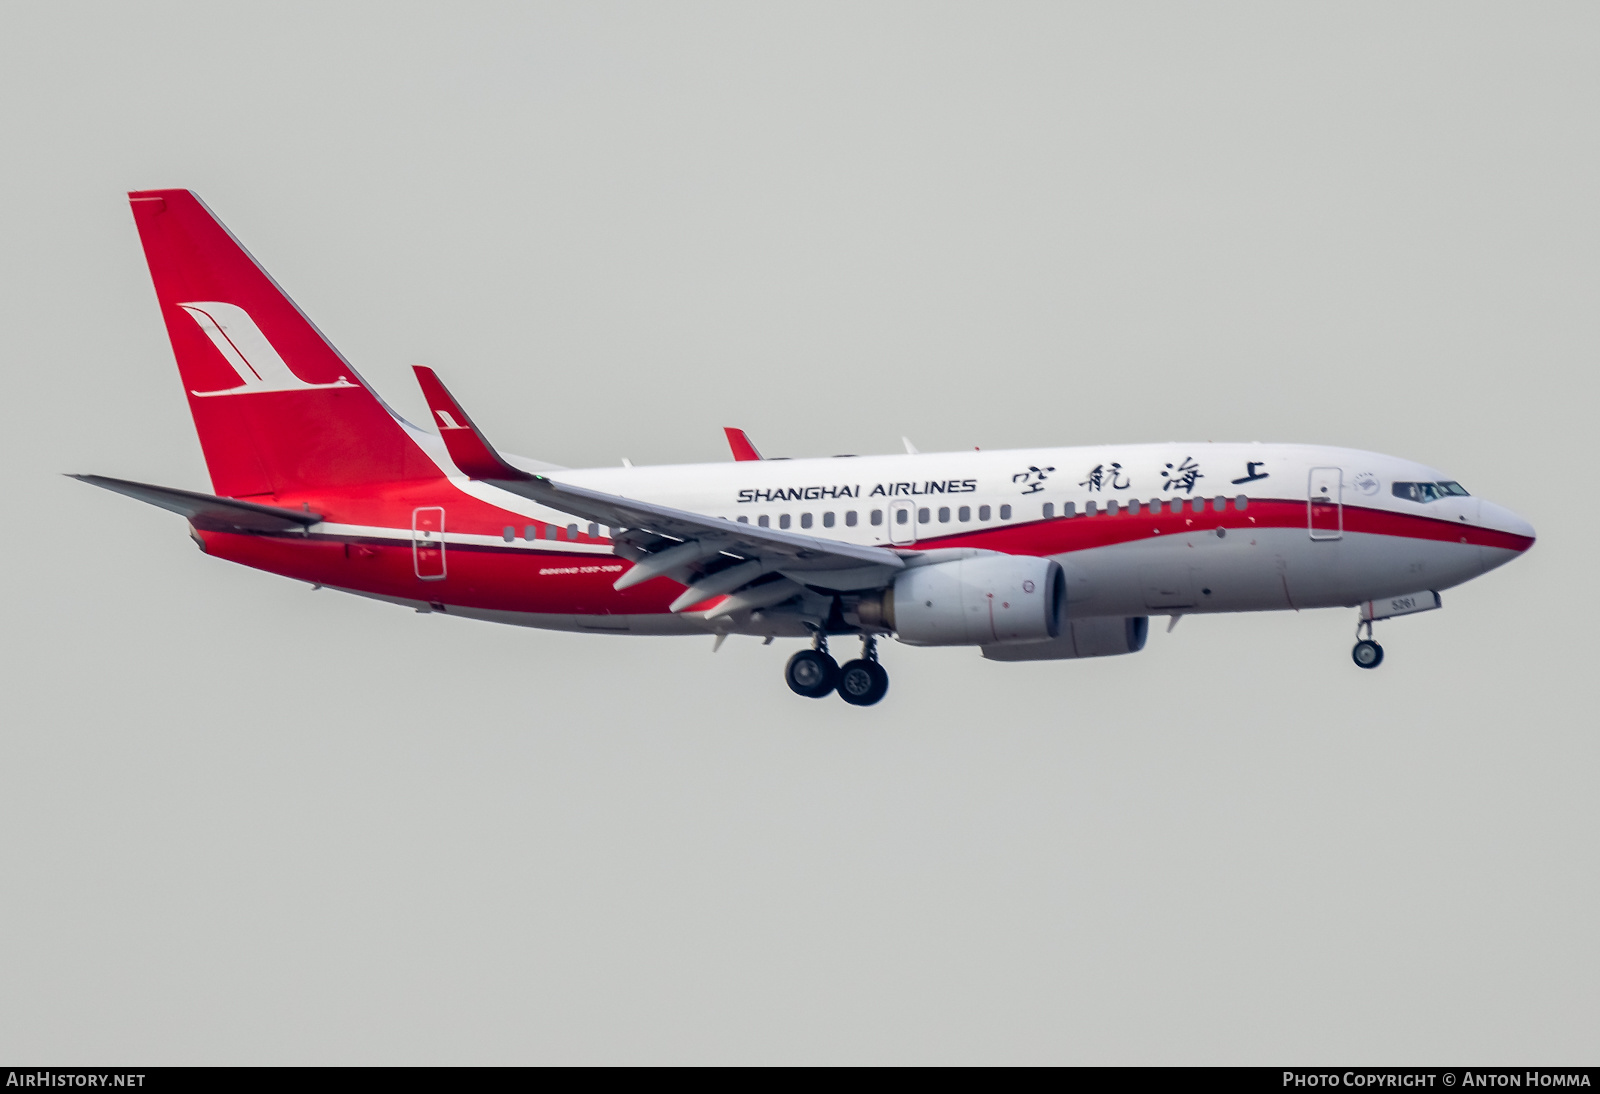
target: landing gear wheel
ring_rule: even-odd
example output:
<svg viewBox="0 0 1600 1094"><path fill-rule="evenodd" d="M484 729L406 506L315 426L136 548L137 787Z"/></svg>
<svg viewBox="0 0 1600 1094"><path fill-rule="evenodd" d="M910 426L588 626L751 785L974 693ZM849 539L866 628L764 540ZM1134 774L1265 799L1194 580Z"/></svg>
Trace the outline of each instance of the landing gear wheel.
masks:
<svg viewBox="0 0 1600 1094"><path fill-rule="evenodd" d="M888 689L888 673L876 662L858 658L846 663L839 671L837 686L839 697L851 705L869 706L881 701Z"/></svg>
<svg viewBox="0 0 1600 1094"><path fill-rule="evenodd" d="M1357 641L1352 651L1352 659L1357 666L1364 669L1375 669L1381 664L1384 656L1383 648L1377 643L1369 639Z"/></svg>
<svg viewBox="0 0 1600 1094"><path fill-rule="evenodd" d="M840 669L836 661L825 652L812 649L797 651L786 664L785 677L787 684L796 694L809 698L821 698L833 691L839 679Z"/></svg>

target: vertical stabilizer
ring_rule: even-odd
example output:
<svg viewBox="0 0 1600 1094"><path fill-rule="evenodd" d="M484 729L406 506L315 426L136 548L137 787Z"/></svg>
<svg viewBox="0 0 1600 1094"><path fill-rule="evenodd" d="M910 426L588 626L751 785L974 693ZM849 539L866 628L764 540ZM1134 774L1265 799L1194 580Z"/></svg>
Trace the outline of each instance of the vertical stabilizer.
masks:
<svg viewBox="0 0 1600 1094"><path fill-rule="evenodd" d="M130 202L215 493L228 498L297 493L324 488L437 476L438 472L387 407L195 194L184 189L131 192Z"/></svg>

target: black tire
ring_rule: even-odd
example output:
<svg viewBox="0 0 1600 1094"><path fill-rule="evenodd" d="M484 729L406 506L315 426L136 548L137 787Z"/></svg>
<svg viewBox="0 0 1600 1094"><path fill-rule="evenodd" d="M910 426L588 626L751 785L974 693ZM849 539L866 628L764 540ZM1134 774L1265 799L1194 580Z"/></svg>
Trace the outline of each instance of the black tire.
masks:
<svg viewBox="0 0 1600 1094"><path fill-rule="evenodd" d="M804 649L793 655L786 665L785 680L792 691L806 698L821 698L833 691L839 679L840 669L837 663L831 656L812 649Z"/></svg>
<svg viewBox="0 0 1600 1094"><path fill-rule="evenodd" d="M1352 651L1352 659L1357 666L1364 669L1375 669L1382 663L1384 655L1383 647L1372 640L1361 640L1356 643Z"/></svg>
<svg viewBox="0 0 1600 1094"><path fill-rule="evenodd" d="M888 674L878 663L861 659L849 661L840 669L836 686L841 699L852 705L869 706L877 703L884 697L888 689Z"/></svg>

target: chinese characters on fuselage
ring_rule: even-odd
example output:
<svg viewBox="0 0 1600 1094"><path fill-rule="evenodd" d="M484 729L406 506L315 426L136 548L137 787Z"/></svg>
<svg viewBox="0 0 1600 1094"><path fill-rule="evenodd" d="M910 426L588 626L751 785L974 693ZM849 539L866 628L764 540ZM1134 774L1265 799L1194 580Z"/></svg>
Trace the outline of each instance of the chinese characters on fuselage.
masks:
<svg viewBox="0 0 1600 1094"><path fill-rule="evenodd" d="M1054 472L1054 466L1042 468L1030 465L1026 471L1012 475L1012 482L1023 484L1024 488L1020 492L1025 495L1041 492L1044 488L1043 484L1047 477L1047 472Z"/></svg>
<svg viewBox="0 0 1600 1094"><path fill-rule="evenodd" d="M815 485L795 487L749 488L739 490L737 499L740 504L873 497L913 497L929 495L975 493L979 488L978 479L957 479L878 483L868 488L861 484ZM1120 461L1112 460L1095 464L1076 485L1090 493L1132 490L1132 475ZM1163 491L1193 494L1204 474L1199 463L1190 455L1177 462L1165 462L1160 473ZM1043 493L1055 466L1031 465L1011 476L1011 482L1019 487L1022 495ZM1263 461L1246 461L1245 475L1229 480L1236 486L1270 478Z"/></svg>
<svg viewBox="0 0 1600 1094"><path fill-rule="evenodd" d="M1097 464L1078 485L1086 488L1091 492L1101 492L1107 484L1114 490L1130 489L1131 480L1125 481L1122 475L1122 465L1118 462L1112 462L1108 469L1102 464Z"/></svg>
<svg viewBox="0 0 1600 1094"><path fill-rule="evenodd" d="M1163 490L1174 491L1180 490L1192 494L1198 479L1205 477L1191 457L1186 456L1181 463L1175 467L1173 463L1166 463L1162 472Z"/></svg>

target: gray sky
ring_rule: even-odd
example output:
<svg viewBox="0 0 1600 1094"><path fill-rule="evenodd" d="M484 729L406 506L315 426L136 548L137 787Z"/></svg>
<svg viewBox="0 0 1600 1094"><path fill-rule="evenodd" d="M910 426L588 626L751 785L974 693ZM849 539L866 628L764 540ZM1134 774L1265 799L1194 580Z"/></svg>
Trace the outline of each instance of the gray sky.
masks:
<svg viewBox="0 0 1600 1094"><path fill-rule="evenodd" d="M7 383L0 756L0 1059L48 1062L1571 1062L1600 1050L1600 753L1593 710L1597 350L1600 10L1588 4L1088 5L6 5L0 8L0 366ZM885 649L890 697L869 711L791 696L779 674L793 643L564 636L408 613L202 557L176 517L59 477L80 470L205 490L207 481L123 192L170 185L196 189L394 406L424 421L409 364L432 364L506 450L571 465L726 460L720 426L742 424L769 455L894 451L903 432L925 449L1181 439L1311 441L1426 460L1533 521L1541 540L1525 559L1445 596L1445 611L1379 625L1389 659L1371 674L1350 664L1353 611L1189 619L1135 656L1080 663L992 664L972 650Z"/></svg>

